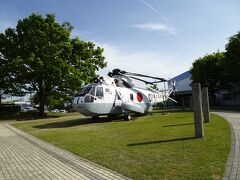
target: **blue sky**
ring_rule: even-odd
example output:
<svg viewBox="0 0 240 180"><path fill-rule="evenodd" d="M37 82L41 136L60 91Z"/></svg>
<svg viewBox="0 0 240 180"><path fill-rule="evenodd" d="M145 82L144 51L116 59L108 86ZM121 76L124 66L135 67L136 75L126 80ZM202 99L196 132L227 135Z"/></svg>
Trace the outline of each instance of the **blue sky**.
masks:
<svg viewBox="0 0 240 180"><path fill-rule="evenodd" d="M55 13L58 22L68 21L75 27L71 36L79 36L80 39L93 41L99 46L103 47L105 50L104 54L108 63L108 67L98 72L103 75L114 68L118 68L130 71L169 78L179 74L189 69L194 60L208 53L212 53L218 50L222 51L227 42L227 38L237 33L240 29L240 0L234 0L171 0L167 1L159 0L78 0L70 0L66 1L60 0L48 0L35 1L26 0L22 1L6 0L0 0L0 32L9 26L14 27L18 20L28 16L33 12L37 12L43 15L47 13Z"/></svg>

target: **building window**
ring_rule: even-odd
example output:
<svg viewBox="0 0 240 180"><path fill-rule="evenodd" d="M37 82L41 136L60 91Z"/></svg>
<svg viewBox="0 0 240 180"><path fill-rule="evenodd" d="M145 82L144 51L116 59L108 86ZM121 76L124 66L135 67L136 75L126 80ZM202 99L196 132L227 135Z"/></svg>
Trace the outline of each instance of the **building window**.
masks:
<svg viewBox="0 0 240 180"><path fill-rule="evenodd" d="M235 93L225 93L227 94L223 94L223 100L225 101L229 101L236 100L236 98L237 98Z"/></svg>

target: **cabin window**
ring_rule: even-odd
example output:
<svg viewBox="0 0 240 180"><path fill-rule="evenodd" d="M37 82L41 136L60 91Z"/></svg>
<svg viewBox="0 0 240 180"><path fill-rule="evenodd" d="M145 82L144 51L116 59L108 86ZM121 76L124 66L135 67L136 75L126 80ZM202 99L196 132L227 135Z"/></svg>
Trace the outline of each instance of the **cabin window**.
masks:
<svg viewBox="0 0 240 180"><path fill-rule="evenodd" d="M107 93L111 93L109 88L105 88L105 92Z"/></svg>
<svg viewBox="0 0 240 180"><path fill-rule="evenodd" d="M96 94L97 97L103 97L103 87L97 87Z"/></svg>
<svg viewBox="0 0 240 180"><path fill-rule="evenodd" d="M133 94L130 94L130 98L133 102L134 98Z"/></svg>

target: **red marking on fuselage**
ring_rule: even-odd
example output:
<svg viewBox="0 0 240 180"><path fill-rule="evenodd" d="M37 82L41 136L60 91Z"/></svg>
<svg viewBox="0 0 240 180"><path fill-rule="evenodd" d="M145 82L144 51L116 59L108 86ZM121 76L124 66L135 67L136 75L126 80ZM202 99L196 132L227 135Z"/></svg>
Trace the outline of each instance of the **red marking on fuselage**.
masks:
<svg viewBox="0 0 240 180"><path fill-rule="evenodd" d="M143 98L142 94L138 92L137 95L137 100L140 102L142 102Z"/></svg>

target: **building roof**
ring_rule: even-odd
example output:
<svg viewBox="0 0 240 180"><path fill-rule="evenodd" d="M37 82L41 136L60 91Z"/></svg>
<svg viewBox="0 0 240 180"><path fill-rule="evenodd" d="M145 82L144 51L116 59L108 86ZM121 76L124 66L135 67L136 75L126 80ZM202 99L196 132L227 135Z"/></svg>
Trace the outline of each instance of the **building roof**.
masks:
<svg viewBox="0 0 240 180"><path fill-rule="evenodd" d="M171 80L176 81L180 81L184 79L189 78L191 77L191 73L188 71L185 72L179 75L172 78Z"/></svg>

